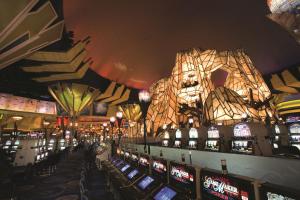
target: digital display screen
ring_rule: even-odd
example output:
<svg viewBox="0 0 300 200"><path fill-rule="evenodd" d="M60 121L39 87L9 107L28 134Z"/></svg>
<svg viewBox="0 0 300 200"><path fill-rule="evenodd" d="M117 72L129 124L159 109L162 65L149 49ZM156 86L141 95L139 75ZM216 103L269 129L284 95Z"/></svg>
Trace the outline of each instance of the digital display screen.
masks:
<svg viewBox="0 0 300 200"><path fill-rule="evenodd" d="M13 143L9 140L7 141L6 141L5 145L11 145Z"/></svg>
<svg viewBox="0 0 300 200"><path fill-rule="evenodd" d="M249 126L245 123L240 123L234 126L234 136L237 137L251 137L251 132Z"/></svg>
<svg viewBox="0 0 300 200"><path fill-rule="evenodd" d="M163 140L162 142L162 146L163 146L167 147L169 144L169 140Z"/></svg>
<svg viewBox="0 0 300 200"><path fill-rule="evenodd" d="M189 148L193 148L193 149L197 148L197 141L193 140L189 141Z"/></svg>
<svg viewBox="0 0 300 200"><path fill-rule="evenodd" d="M193 167L182 164L181 164L174 162L170 162L170 167L169 174L170 180L169 178L170 184L170 185L180 190L184 193L186 192L189 193L194 199L196 196L196 180L195 182L196 175L196 171Z"/></svg>
<svg viewBox="0 0 300 200"><path fill-rule="evenodd" d="M166 161L161 160L157 160L153 159L152 166L153 171L157 172L159 174L166 174L167 170L167 166Z"/></svg>
<svg viewBox="0 0 300 200"><path fill-rule="evenodd" d="M223 175L222 173L209 171L207 170L202 170L201 173L201 178L200 183L201 187L202 199L220 200L247 200L254 199L254 191L253 184L252 186L250 179L249 181L247 180L234 177L235 176Z"/></svg>
<svg viewBox="0 0 300 200"><path fill-rule="evenodd" d="M175 137L179 139L182 138L182 133L180 129L177 129L175 133Z"/></svg>
<svg viewBox="0 0 300 200"><path fill-rule="evenodd" d="M290 133L293 134L300 134L300 124L296 123L298 124L294 124L289 127Z"/></svg>
<svg viewBox="0 0 300 200"><path fill-rule="evenodd" d="M125 172L130 166L131 165L127 164L125 166L121 168L121 172Z"/></svg>
<svg viewBox="0 0 300 200"><path fill-rule="evenodd" d="M129 152L125 152L125 157L128 158L130 157L130 153Z"/></svg>
<svg viewBox="0 0 300 200"><path fill-rule="evenodd" d="M143 190L145 190L154 180L152 177L148 176L147 176L141 180L138 184L138 187Z"/></svg>
<svg viewBox="0 0 300 200"><path fill-rule="evenodd" d="M280 134L280 129L278 125L277 126L276 124L274 129L276 134Z"/></svg>
<svg viewBox="0 0 300 200"><path fill-rule="evenodd" d="M154 197L155 200L171 200L175 197L177 193L172 189L166 186L162 188Z"/></svg>
<svg viewBox="0 0 300 200"><path fill-rule="evenodd" d="M122 160L121 160L114 165L117 167L118 167L125 162Z"/></svg>
<svg viewBox="0 0 300 200"><path fill-rule="evenodd" d="M132 161L135 161L133 162L138 161L138 156L136 154L132 154L131 157Z"/></svg>
<svg viewBox="0 0 300 200"><path fill-rule="evenodd" d="M261 185L260 190L260 199L263 200L295 200L299 199L300 195L300 192L292 189L281 186L268 183L265 183Z"/></svg>
<svg viewBox="0 0 300 200"><path fill-rule="evenodd" d="M149 159L145 157L141 156L139 159L139 164L145 167L148 167L149 165Z"/></svg>
<svg viewBox="0 0 300 200"><path fill-rule="evenodd" d="M209 128L208 131L208 138L219 138L220 137L219 134L219 130L215 127L213 126Z"/></svg>
<svg viewBox="0 0 300 200"><path fill-rule="evenodd" d="M189 132L189 136L190 140L192 138L198 138L198 132L196 128L191 128Z"/></svg>
<svg viewBox="0 0 300 200"><path fill-rule="evenodd" d="M174 145L174 147L180 147L181 145L181 141L177 140L175 140Z"/></svg>
<svg viewBox="0 0 300 200"><path fill-rule="evenodd" d="M130 180L134 177L139 173L137 169L135 169L132 171L127 175L128 179L130 179Z"/></svg>

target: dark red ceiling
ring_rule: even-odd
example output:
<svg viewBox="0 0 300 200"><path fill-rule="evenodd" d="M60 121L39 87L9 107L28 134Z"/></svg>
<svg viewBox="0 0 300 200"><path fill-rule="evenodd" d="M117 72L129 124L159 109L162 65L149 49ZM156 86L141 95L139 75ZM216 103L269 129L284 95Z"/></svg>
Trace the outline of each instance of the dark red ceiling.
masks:
<svg viewBox="0 0 300 200"><path fill-rule="evenodd" d="M266 16L269 12L266 1L262 0L187 0L130 0L126 1L120 0L64 0L64 12L67 29L75 31L75 39L81 39L87 36L91 36L91 44L89 44L89 55L93 58L94 62L92 69L103 76L137 88L145 88L155 81L170 74L171 70L174 65L176 52L180 50L195 47L200 47L204 49L231 50L239 48L245 49L259 70L264 74L280 70L294 64L300 63L300 47L288 33L278 25L269 20Z"/></svg>

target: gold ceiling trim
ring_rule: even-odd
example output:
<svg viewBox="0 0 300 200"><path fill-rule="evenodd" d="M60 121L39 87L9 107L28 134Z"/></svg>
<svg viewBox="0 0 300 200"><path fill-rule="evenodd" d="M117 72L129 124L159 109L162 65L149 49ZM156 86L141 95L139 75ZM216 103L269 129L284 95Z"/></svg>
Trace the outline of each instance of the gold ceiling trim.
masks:
<svg viewBox="0 0 300 200"><path fill-rule="evenodd" d="M50 52L40 51L36 52L30 56L25 59L31 60L45 62L51 62L64 63L68 63L72 61L77 55L85 49L85 47L90 40L88 39L90 38L83 39L85 40L80 41L72 47L72 48L65 52Z"/></svg>
<svg viewBox="0 0 300 200"><path fill-rule="evenodd" d="M57 15L51 3L47 2L38 9L37 11L31 12L29 8L31 8L39 1L30 1L16 17L12 17L17 13L15 11L5 13L11 13L11 17L5 16L10 19L14 18L7 24L7 20L3 20L7 25L0 34L0 48L2 52L0 55L0 70L38 50L55 42L61 39L64 25L63 21L53 24L54 20L57 20ZM17 3L13 1L9 1L10 2L2 6L12 7L12 3ZM18 1L23 5L24 1ZM19 6L15 6L17 10ZM2 27L4 26L2 23Z"/></svg>
<svg viewBox="0 0 300 200"><path fill-rule="evenodd" d="M126 90L122 96L122 97L117 100L112 102L110 105L116 105L124 102L128 100L130 95L131 90L130 89L126 89Z"/></svg>
<svg viewBox="0 0 300 200"><path fill-rule="evenodd" d="M114 95L110 97L100 101L102 103L106 103L114 101L120 98L121 98L121 96L125 88L125 87L126 86L122 85L120 86L115 90L117 91L113 94Z"/></svg>
<svg viewBox="0 0 300 200"><path fill-rule="evenodd" d="M110 97L113 95L113 92L116 86L116 82L111 82L109 86L105 91L105 92L95 99L98 100Z"/></svg>
<svg viewBox="0 0 300 200"><path fill-rule="evenodd" d="M45 77L34 78L32 79L38 82L44 82L59 81L64 80L77 79L81 79L85 74L89 67L92 62L91 60L90 62L83 63L83 65L77 72L71 73L56 74L47 76Z"/></svg>
<svg viewBox="0 0 300 200"><path fill-rule="evenodd" d="M84 50L77 56L74 59L71 63L61 63L49 64L45 64L41 66L34 66L26 67L22 67L23 71L28 72L38 73L47 72L73 72L77 70L80 65L84 60L87 55L87 51L85 50Z"/></svg>

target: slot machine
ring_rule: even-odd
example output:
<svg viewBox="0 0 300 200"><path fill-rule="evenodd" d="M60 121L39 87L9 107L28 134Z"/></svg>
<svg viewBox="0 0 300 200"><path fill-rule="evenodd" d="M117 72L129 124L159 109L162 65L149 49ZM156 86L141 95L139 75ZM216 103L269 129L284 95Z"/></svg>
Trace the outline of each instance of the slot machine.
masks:
<svg viewBox="0 0 300 200"><path fill-rule="evenodd" d="M62 151L66 148L66 144L65 139L60 139L58 144L58 148L61 152Z"/></svg>
<svg viewBox="0 0 300 200"><path fill-rule="evenodd" d="M170 136L168 131L165 131L163 136L162 145L164 147L168 147L170 142Z"/></svg>
<svg viewBox="0 0 300 200"><path fill-rule="evenodd" d="M141 171L143 173L149 173L150 161L150 160L149 156L144 154L140 154L139 160L138 161L138 165L139 171Z"/></svg>
<svg viewBox="0 0 300 200"><path fill-rule="evenodd" d="M182 164L174 162L170 162L169 173L169 183L168 187L176 193L176 199L196 199L197 194L196 193L196 170L194 167L184 164Z"/></svg>
<svg viewBox="0 0 300 200"><path fill-rule="evenodd" d="M125 161L128 161L126 162L130 161L131 156L130 153L131 152L125 151L124 153L124 157Z"/></svg>
<svg viewBox="0 0 300 200"><path fill-rule="evenodd" d="M239 123L234 126L234 136L232 139L232 143L231 150L233 153L248 154L254 154L254 144L255 138L252 136L251 131L249 127L246 123Z"/></svg>
<svg viewBox="0 0 300 200"><path fill-rule="evenodd" d="M289 126L289 131L290 145L293 146L297 147L300 151L300 123L295 123Z"/></svg>
<svg viewBox="0 0 300 200"><path fill-rule="evenodd" d="M139 158L138 157L138 153L132 153L131 156L131 162L132 166L137 167L138 166L138 162Z"/></svg>
<svg viewBox="0 0 300 200"><path fill-rule="evenodd" d="M56 142L54 138L51 138L48 143L48 148L47 146L48 151L50 151L54 152L56 149L56 144L55 146Z"/></svg>
<svg viewBox="0 0 300 200"><path fill-rule="evenodd" d="M167 183L167 177L168 173L167 168L167 161L163 159L154 157L152 157L151 165L151 169L152 175L157 179L161 181L159 182L166 183Z"/></svg>
<svg viewBox="0 0 300 200"><path fill-rule="evenodd" d="M73 138L73 139L72 143L73 147L77 147L78 146L78 142L76 138Z"/></svg>
<svg viewBox="0 0 300 200"><path fill-rule="evenodd" d="M278 124L275 124L272 130L272 135L273 133L272 139L272 143L273 149L278 149L281 145L281 140L280 136L281 132Z"/></svg>
<svg viewBox="0 0 300 200"><path fill-rule="evenodd" d="M295 200L299 199L300 195L300 192L294 189L293 189L279 185L277 185L269 183L262 183L259 189L260 196L260 200Z"/></svg>
<svg viewBox="0 0 300 200"><path fill-rule="evenodd" d="M218 151L216 152L220 151L220 136L219 131L216 126L212 126L208 128L207 135L207 139L205 143L205 148L203 148L207 151Z"/></svg>
<svg viewBox="0 0 300 200"><path fill-rule="evenodd" d="M197 129L195 128L190 128L189 133L189 137L188 148L191 149L198 149L198 139L199 135Z"/></svg>
<svg viewBox="0 0 300 200"><path fill-rule="evenodd" d="M182 133L180 129L177 129L175 133L175 139L173 147L177 148L181 148L182 146Z"/></svg>
<svg viewBox="0 0 300 200"><path fill-rule="evenodd" d="M255 200L254 187L252 183L254 180L241 177L230 174L223 175L222 172L216 170L206 169L202 169L200 176L200 188L202 199L217 200L223 199L238 200Z"/></svg>

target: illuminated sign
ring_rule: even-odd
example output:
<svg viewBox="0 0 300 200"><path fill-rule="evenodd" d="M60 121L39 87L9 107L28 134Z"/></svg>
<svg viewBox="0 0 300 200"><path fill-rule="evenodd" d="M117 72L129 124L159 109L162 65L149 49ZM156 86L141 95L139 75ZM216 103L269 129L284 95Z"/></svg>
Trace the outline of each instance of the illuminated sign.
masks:
<svg viewBox="0 0 300 200"><path fill-rule="evenodd" d="M148 158L141 156L139 159L139 164L143 166L148 167L149 166L149 162Z"/></svg>
<svg viewBox="0 0 300 200"><path fill-rule="evenodd" d="M237 137L251 137L251 132L249 126L245 123L240 123L234 126L234 136Z"/></svg>
<svg viewBox="0 0 300 200"><path fill-rule="evenodd" d="M232 176L223 175L223 174L210 171L206 170L202 170L201 174L201 178L200 185L201 183L202 198L204 199L219 200L249 200L254 199L254 190L252 185L250 181L249 181Z"/></svg>
<svg viewBox="0 0 300 200"><path fill-rule="evenodd" d="M0 93L0 109L4 110L8 110L24 112L47 114L55 115L57 114L56 105L54 102L44 101L27 98L23 97L13 96L14 95Z"/></svg>
<svg viewBox="0 0 300 200"><path fill-rule="evenodd" d="M188 193L190 197L195 197L196 194L195 189L196 185L195 182L196 172L194 168L186 165L173 162L171 162L170 165L170 184L175 187L182 191Z"/></svg>

